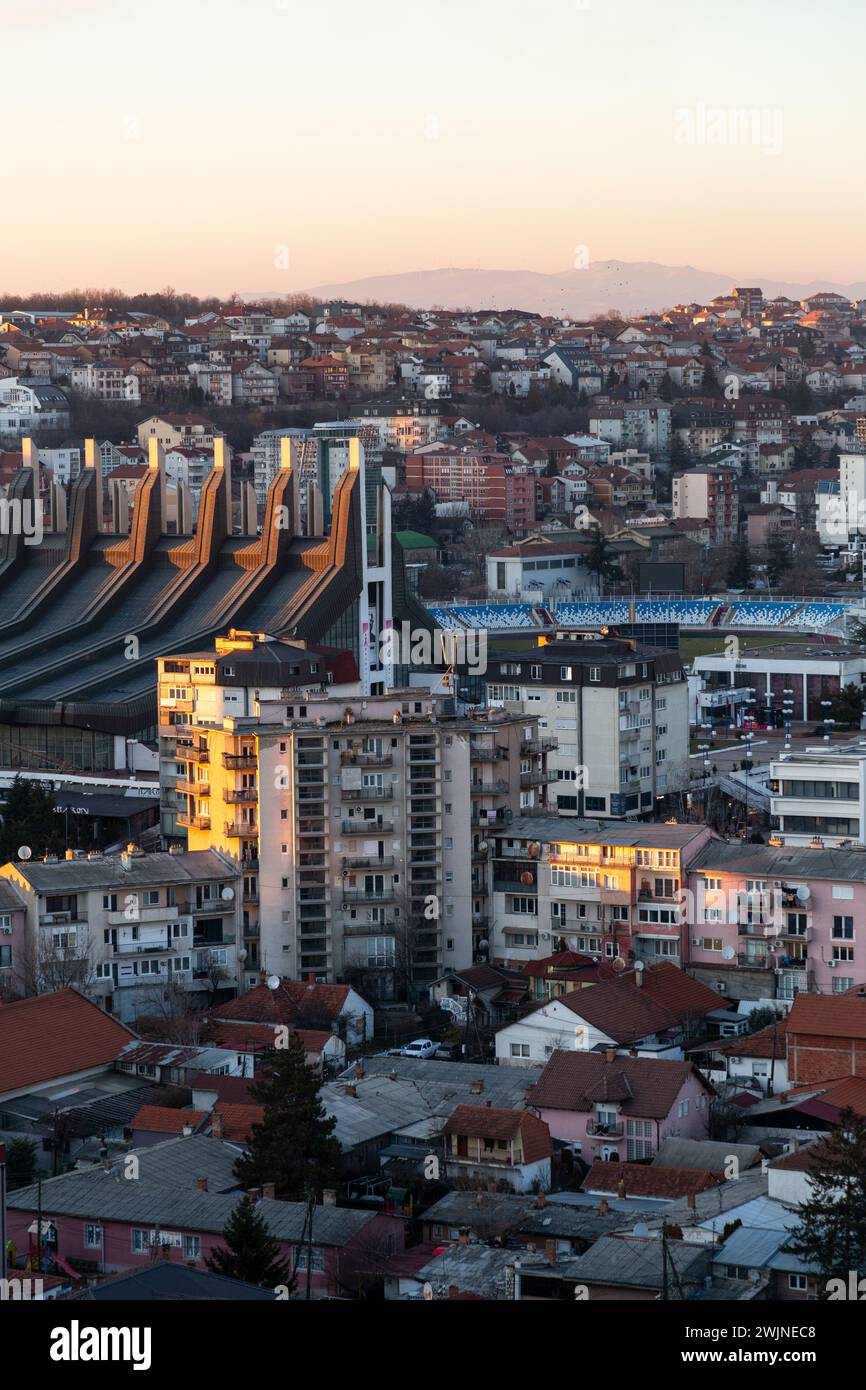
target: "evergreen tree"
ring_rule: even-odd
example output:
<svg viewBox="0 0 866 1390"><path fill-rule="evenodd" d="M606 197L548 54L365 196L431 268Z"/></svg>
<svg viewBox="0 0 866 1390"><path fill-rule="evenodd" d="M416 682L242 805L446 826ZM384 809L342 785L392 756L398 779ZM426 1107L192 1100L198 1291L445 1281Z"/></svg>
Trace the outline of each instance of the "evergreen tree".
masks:
<svg viewBox="0 0 866 1390"><path fill-rule="evenodd" d="M212 1272L271 1289L279 1285L287 1285L291 1292L295 1286L295 1278L288 1262L281 1260L278 1245L270 1236L253 1198L248 1193L237 1205L223 1230L224 1248L215 1249L212 1256L206 1258L205 1263Z"/></svg>
<svg viewBox="0 0 866 1390"><path fill-rule="evenodd" d="M750 587L751 581L751 563L748 545L745 541L739 541L732 546L729 566L726 577L726 583L730 589L746 589Z"/></svg>
<svg viewBox="0 0 866 1390"><path fill-rule="evenodd" d="M820 1143L816 1167L809 1171L810 1196L799 1208L800 1222L788 1244L796 1254L816 1267L824 1279L841 1279L847 1283L849 1274L866 1275L866 1119L848 1110L842 1112L839 1124ZM823 1297L830 1296L825 1288Z"/></svg>
<svg viewBox="0 0 866 1390"><path fill-rule="evenodd" d="M791 569L793 564L790 546L777 530L769 536L766 549L767 575L768 585L775 587L786 573Z"/></svg>
<svg viewBox="0 0 866 1390"><path fill-rule="evenodd" d="M674 383L668 371L664 373L659 385L659 398L666 402L671 402L674 398Z"/></svg>
<svg viewBox="0 0 866 1390"><path fill-rule="evenodd" d="M287 1047L274 1053L270 1074L252 1088L253 1097L265 1107L263 1121L253 1125L248 1150L237 1162L234 1172L246 1189L273 1182L278 1197L291 1200L306 1200L311 1190L319 1194L325 1188L335 1186L339 1179L341 1163L341 1147L333 1135L336 1119L327 1117L319 1097L320 1077L306 1062L303 1046L297 1033L290 1033Z"/></svg>
<svg viewBox="0 0 866 1390"><path fill-rule="evenodd" d="M591 573L595 573L601 582L618 579L622 577L620 569L611 554L609 542L597 524L590 533L590 548L584 556L583 562L586 569Z"/></svg>
<svg viewBox="0 0 866 1390"><path fill-rule="evenodd" d="M708 396L718 396L720 388L714 367L709 360L704 366L701 388L701 394Z"/></svg>
<svg viewBox="0 0 866 1390"><path fill-rule="evenodd" d="M0 829L0 863L17 860L17 849L26 843L37 855L47 851L57 853L65 848L61 822L55 811L51 786L37 782L25 781L17 775L8 791L2 807L2 825Z"/></svg>
<svg viewBox="0 0 866 1390"><path fill-rule="evenodd" d="M849 683L838 691L832 698L830 715L837 725L845 725L859 728L866 698L866 693L862 688Z"/></svg>
<svg viewBox="0 0 866 1390"><path fill-rule="evenodd" d="M36 1143L24 1138L18 1138L10 1142L7 1153L7 1178L10 1191L30 1185L35 1180L36 1162Z"/></svg>

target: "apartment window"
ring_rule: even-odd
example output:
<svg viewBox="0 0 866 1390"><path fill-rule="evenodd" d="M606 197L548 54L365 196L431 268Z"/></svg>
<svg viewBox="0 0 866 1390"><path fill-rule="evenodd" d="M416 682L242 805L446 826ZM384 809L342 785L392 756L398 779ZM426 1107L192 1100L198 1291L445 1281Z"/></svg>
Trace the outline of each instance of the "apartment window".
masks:
<svg viewBox="0 0 866 1390"><path fill-rule="evenodd" d="M86 1248L93 1249L101 1248L102 1244L102 1229L101 1225L90 1223L85 1223L84 1230L84 1243Z"/></svg>
<svg viewBox="0 0 866 1390"><path fill-rule="evenodd" d="M510 1053L511 1057L530 1058L530 1045L523 1043L510 1043Z"/></svg>
<svg viewBox="0 0 866 1390"><path fill-rule="evenodd" d="M832 951L832 959L845 962L853 962L854 956L854 951L853 947L847 946L833 946Z"/></svg>
<svg viewBox="0 0 866 1390"><path fill-rule="evenodd" d="M145 890L144 895L144 902L146 906L159 906L160 897L159 890Z"/></svg>
<svg viewBox="0 0 866 1390"><path fill-rule="evenodd" d="M689 1112L689 1101L687 1098L680 1101L678 1105L678 1115L681 1119L687 1117Z"/></svg>
<svg viewBox="0 0 866 1390"><path fill-rule="evenodd" d="M569 681L572 680L573 667L569 665L560 667L560 679Z"/></svg>
<svg viewBox="0 0 866 1390"><path fill-rule="evenodd" d="M515 914L533 915L537 915L537 899L533 897L514 896L512 900L511 912Z"/></svg>
<svg viewBox="0 0 866 1390"><path fill-rule="evenodd" d="M118 897L116 893L103 895L102 906L103 904L103 910L114 913L118 911Z"/></svg>
<svg viewBox="0 0 866 1390"><path fill-rule="evenodd" d="M592 683L600 683L601 679L601 668L597 667L589 667L589 681Z"/></svg>
<svg viewBox="0 0 866 1390"><path fill-rule="evenodd" d="M840 916L834 915L833 920L832 937L837 940L854 940L854 924L853 917L849 916Z"/></svg>
<svg viewBox="0 0 866 1390"><path fill-rule="evenodd" d="M542 680L542 667L539 665L530 665L530 678L536 680Z"/></svg>
<svg viewBox="0 0 866 1390"><path fill-rule="evenodd" d="M833 979L831 989L832 994L842 994L846 993L853 988L855 982L853 977L844 977L836 975Z"/></svg>

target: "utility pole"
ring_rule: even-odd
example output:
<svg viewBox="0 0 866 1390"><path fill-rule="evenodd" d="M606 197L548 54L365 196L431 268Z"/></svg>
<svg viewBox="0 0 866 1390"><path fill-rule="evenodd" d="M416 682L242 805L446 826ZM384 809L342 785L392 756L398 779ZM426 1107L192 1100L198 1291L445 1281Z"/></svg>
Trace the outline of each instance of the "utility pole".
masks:
<svg viewBox="0 0 866 1390"><path fill-rule="evenodd" d="M7 1277L7 1246L6 1223L6 1145L0 1142L0 1278L5 1288L5 1281Z"/></svg>

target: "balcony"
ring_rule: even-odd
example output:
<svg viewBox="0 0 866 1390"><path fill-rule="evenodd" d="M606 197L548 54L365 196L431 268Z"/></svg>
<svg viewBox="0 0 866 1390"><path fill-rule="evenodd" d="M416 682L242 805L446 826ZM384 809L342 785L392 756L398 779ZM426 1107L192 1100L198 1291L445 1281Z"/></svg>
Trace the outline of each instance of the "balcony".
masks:
<svg viewBox="0 0 866 1390"><path fill-rule="evenodd" d="M211 820L210 816L197 814L179 813L177 817L177 821L178 825L188 828L193 828L199 830L209 830L211 825Z"/></svg>
<svg viewBox="0 0 866 1390"><path fill-rule="evenodd" d="M237 789L227 790L223 792L223 799L226 804L238 804L255 805L258 801L258 790L255 788L241 788Z"/></svg>
<svg viewBox="0 0 866 1390"><path fill-rule="evenodd" d="M397 889L391 888L377 891L357 890L346 890L341 893L341 902L354 906L365 903L382 904L393 902L397 894Z"/></svg>
<svg viewBox="0 0 866 1390"><path fill-rule="evenodd" d="M169 951L178 951L178 944L165 939L148 941L118 942L113 952L115 956L146 955L151 955Z"/></svg>
<svg viewBox="0 0 866 1390"><path fill-rule="evenodd" d="M587 1123L586 1130L588 1136L592 1137L618 1140L624 1137L625 1130L623 1121L619 1119L611 1122L602 1122L591 1118Z"/></svg>
<svg viewBox="0 0 866 1390"><path fill-rule="evenodd" d="M340 759L342 766L370 767L391 766L393 759L391 752L376 753L372 752L353 753L343 752Z"/></svg>
<svg viewBox="0 0 866 1390"><path fill-rule="evenodd" d="M393 799L393 787L368 787L367 788L351 789L342 788L340 794L343 800L350 801L381 801Z"/></svg>
<svg viewBox="0 0 866 1390"><path fill-rule="evenodd" d="M504 780L498 779L487 783L474 782L470 784L470 792L472 797L506 795L509 791L509 783Z"/></svg>
<svg viewBox="0 0 866 1390"><path fill-rule="evenodd" d="M352 869L368 869L372 870L393 868L395 861L394 857L373 857L347 857L345 861L346 867Z"/></svg>
<svg viewBox="0 0 866 1390"><path fill-rule="evenodd" d="M550 770L526 772L520 774L520 787L523 789L541 786L552 783L558 780L557 772Z"/></svg>
<svg viewBox="0 0 866 1390"><path fill-rule="evenodd" d="M189 795L201 798L207 798L210 794L210 787L209 782L205 781L201 782L195 782L183 779L177 782L175 786L175 790L182 795Z"/></svg>
<svg viewBox="0 0 866 1390"><path fill-rule="evenodd" d="M244 821L225 822L224 827L224 834L230 838L245 838L256 839L258 836L258 826Z"/></svg>
<svg viewBox="0 0 866 1390"><path fill-rule="evenodd" d="M257 756L253 753L223 753L222 757L223 767L228 770L255 770L257 767Z"/></svg>
<svg viewBox="0 0 866 1390"><path fill-rule="evenodd" d="M540 753L553 751L558 748L558 739L554 737L544 737L523 741L520 745L520 750L521 754L532 753Z"/></svg>
<svg viewBox="0 0 866 1390"><path fill-rule="evenodd" d="M509 755L507 747L488 748L471 742L470 747L470 758L471 762L488 762L492 763L507 759Z"/></svg>
<svg viewBox="0 0 866 1390"><path fill-rule="evenodd" d="M210 760L210 754L209 749L205 746L196 746L190 745L176 744L176 756L178 761L193 762L199 764L208 764Z"/></svg>
<svg viewBox="0 0 866 1390"><path fill-rule="evenodd" d="M87 916L78 912L65 911L61 912L39 914L39 926L76 926L88 924Z"/></svg>
<svg viewBox="0 0 866 1390"><path fill-rule="evenodd" d="M347 835L364 834L370 836L393 833L394 827L393 821L355 820L341 822L341 833Z"/></svg>

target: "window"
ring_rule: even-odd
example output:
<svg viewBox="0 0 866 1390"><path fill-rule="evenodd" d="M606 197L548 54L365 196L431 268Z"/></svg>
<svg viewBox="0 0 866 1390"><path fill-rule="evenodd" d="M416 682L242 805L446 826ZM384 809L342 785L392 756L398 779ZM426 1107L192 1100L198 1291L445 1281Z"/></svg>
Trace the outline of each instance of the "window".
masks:
<svg viewBox="0 0 866 1390"><path fill-rule="evenodd" d="M199 1259L201 1252L201 1244L199 1235L183 1235L183 1251L184 1259L188 1260Z"/></svg>
<svg viewBox="0 0 866 1390"><path fill-rule="evenodd" d="M510 1055L513 1057L530 1058L530 1045L523 1043L510 1043Z"/></svg>
<svg viewBox="0 0 866 1390"><path fill-rule="evenodd" d="M721 952L723 945L722 938L717 938L706 937L701 939L701 947L704 951L713 952Z"/></svg>
<svg viewBox="0 0 866 1390"><path fill-rule="evenodd" d="M537 899L533 897L516 896L512 898L511 912L515 914L533 915L537 915Z"/></svg>
<svg viewBox="0 0 866 1390"><path fill-rule="evenodd" d="M832 938L839 940L854 940L854 928L853 917L849 916L833 916Z"/></svg>
<svg viewBox="0 0 866 1390"><path fill-rule="evenodd" d="M597 667L589 667L589 681L592 683L600 683L601 679L601 668Z"/></svg>
<svg viewBox="0 0 866 1390"><path fill-rule="evenodd" d="M309 1268L314 1272L323 1272L325 1267L323 1250L314 1248L311 1253L308 1247L296 1247L296 1256L295 1269L305 1271Z"/></svg>
<svg viewBox="0 0 866 1390"><path fill-rule="evenodd" d="M133 1228L132 1233L132 1249L133 1253L142 1253L149 1252L151 1244L153 1243L153 1233L147 1230L138 1228Z"/></svg>
<svg viewBox="0 0 866 1390"><path fill-rule="evenodd" d="M154 889L152 890L145 890L144 895L144 902L146 906L158 906L160 898L159 890Z"/></svg>
<svg viewBox="0 0 866 1390"><path fill-rule="evenodd" d="M93 1249L101 1248L102 1244L102 1226L91 1223L85 1223L84 1230L84 1243L86 1248Z"/></svg>
<svg viewBox="0 0 866 1390"><path fill-rule="evenodd" d="M795 1291L806 1292L808 1288L808 1280L806 1274L794 1273L790 1273L788 1277L788 1284L789 1290Z"/></svg>
<svg viewBox="0 0 866 1390"><path fill-rule="evenodd" d="M573 668L569 665L560 667L560 679L569 681L572 680L572 674Z"/></svg>
<svg viewBox="0 0 866 1390"><path fill-rule="evenodd" d="M832 949L832 959L837 961L852 962L854 958L854 948L850 946L838 946L834 945Z"/></svg>
<svg viewBox="0 0 866 1390"><path fill-rule="evenodd" d="M679 1102L678 1107L678 1115L681 1119L687 1117L689 1112L689 1101L687 1097Z"/></svg>

